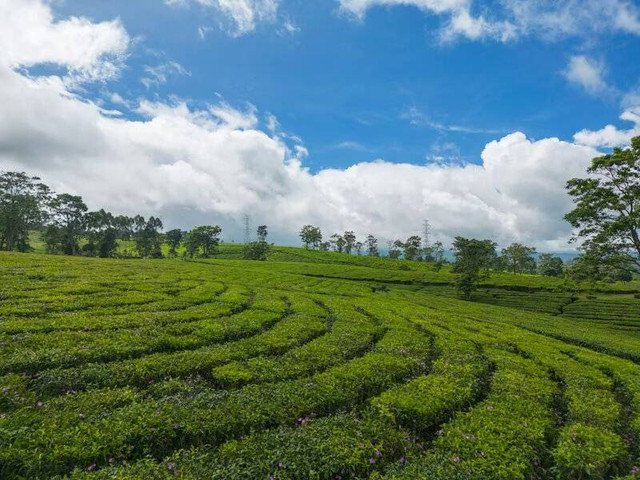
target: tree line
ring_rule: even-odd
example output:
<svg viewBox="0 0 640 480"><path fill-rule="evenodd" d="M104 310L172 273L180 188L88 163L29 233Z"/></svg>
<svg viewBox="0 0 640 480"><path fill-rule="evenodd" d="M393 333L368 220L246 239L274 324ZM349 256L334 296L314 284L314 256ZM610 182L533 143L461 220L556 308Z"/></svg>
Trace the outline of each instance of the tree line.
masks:
<svg viewBox="0 0 640 480"><path fill-rule="evenodd" d="M129 256L135 253L142 258L159 258L163 256L162 246L165 242L169 247L169 255L177 255L177 248L184 246L184 255L208 257L217 253L222 229L218 226L200 226L188 231L174 229L163 233L163 221L158 217L115 215L103 209L90 211L81 196L55 192L38 177L32 177L23 172L0 172L0 250L25 252L30 251L30 231L40 231L48 253L102 257ZM119 241L133 244L133 252L127 249L118 253Z"/></svg>
<svg viewBox="0 0 640 480"><path fill-rule="evenodd" d="M497 245L494 241L456 237L451 250L455 259L452 269L458 276L458 288L465 296L469 296L479 281L492 271L509 271L513 273L534 273L553 277L569 276L578 281L628 281L640 274L640 137L634 137L628 149L615 148L612 153L593 158L587 178L574 178L568 181L566 187L576 207L564 217L574 228L573 242L580 242L581 255L567 266L560 257L547 253L539 255L533 247L514 243L497 253ZM30 177L22 172L0 172L0 250L29 251L29 230L42 230L47 252L108 257L116 255L118 241L132 241L136 252L142 257L161 257L163 242L169 244L169 255L177 255L179 246L184 247L184 255L208 257L218 252L222 230L219 226L199 226L188 232L176 229L163 233L162 219L154 217L114 215L104 210L90 212L80 196L55 193L37 177ZM376 257L380 255L378 239L370 234L360 242L353 231L332 234L326 241L319 227L305 224L299 233L304 248ZM431 262L439 270L447 261L443 243L430 241L427 227L425 235L387 242L387 255L392 258ZM257 241L247 243L243 250L243 258L265 260L271 246L267 243L267 225L258 226Z"/></svg>

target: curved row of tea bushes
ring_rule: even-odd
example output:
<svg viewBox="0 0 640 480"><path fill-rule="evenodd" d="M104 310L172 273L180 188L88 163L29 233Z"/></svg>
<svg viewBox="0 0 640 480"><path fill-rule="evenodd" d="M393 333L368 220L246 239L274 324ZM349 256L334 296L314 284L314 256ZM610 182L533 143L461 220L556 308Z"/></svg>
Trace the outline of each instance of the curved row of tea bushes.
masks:
<svg viewBox="0 0 640 480"><path fill-rule="evenodd" d="M485 355L495 366L489 396L466 413L460 413L439 432L432 451L421 457L409 458L406 468L389 472L384 478L394 479L433 480L472 479L513 480L535 478L541 473L548 456L548 447L556 420L552 404L558 387L549 377L548 373L535 362L501 349L485 348Z"/></svg>
<svg viewBox="0 0 640 480"><path fill-rule="evenodd" d="M379 344L379 350L305 379L269 384L251 385L235 391L221 391L205 390L194 395L164 395L159 398L146 396L119 409L113 410L105 417L99 414L100 408L85 412L74 410L75 399L66 402L64 397L41 407L20 409L0 420L0 464L10 479L19 476L35 477L70 471L76 466L108 465L110 458L133 460L149 455L159 459L178 449L194 445L217 444L254 430L294 423L297 419L313 415L323 416L360 405L368 398L422 371L431 354L431 344L426 336L420 339L416 332L411 336L399 330L395 336L392 330ZM89 396L99 398L99 392L89 392L81 398ZM55 407L64 402L65 408Z"/></svg>

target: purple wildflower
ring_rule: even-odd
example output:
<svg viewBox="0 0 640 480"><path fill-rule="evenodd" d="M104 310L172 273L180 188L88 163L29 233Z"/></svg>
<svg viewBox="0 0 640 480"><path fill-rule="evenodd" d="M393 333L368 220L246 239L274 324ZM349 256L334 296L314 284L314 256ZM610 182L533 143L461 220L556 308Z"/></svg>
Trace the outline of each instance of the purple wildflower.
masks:
<svg viewBox="0 0 640 480"><path fill-rule="evenodd" d="M87 471L92 471L96 470L97 466L97 464L95 463L93 463L87 467Z"/></svg>
<svg viewBox="0 0 640 480"><path fill-rule="evenodd" d="M373 458L370 458L368 462L371 466L372 465L376 463L376 460Z"/></svg>

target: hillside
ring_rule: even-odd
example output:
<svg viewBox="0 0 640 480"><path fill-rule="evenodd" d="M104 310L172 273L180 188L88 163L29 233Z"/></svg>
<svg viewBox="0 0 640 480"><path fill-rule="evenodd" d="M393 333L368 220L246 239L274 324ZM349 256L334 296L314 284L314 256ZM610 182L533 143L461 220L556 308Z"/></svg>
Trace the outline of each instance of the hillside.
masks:
<svg viewBox="0 0 640 480"><path fill-rule="evenodd" d="M562 280L525 275L493 274L470 302L456 298L451 271L434 272L430 264L275 247L266 262L240 261L240 245L223 245L219 258L203 260L122 260L0 253L0 478L147 479L151 478L278 479L570 479L632 478L640 455L640 284L566 286Z"/></svg>

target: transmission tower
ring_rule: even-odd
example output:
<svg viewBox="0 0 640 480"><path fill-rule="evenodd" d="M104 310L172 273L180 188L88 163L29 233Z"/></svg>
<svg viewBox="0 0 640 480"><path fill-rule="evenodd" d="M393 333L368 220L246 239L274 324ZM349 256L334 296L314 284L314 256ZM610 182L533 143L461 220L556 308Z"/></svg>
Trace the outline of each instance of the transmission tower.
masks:
<svg viewBox="0 0 640 480"><path fill-rule="evenodd" d="M243 218L244 224L244 244L249 244L250 242L250 219L249 215L245 214Z"/></svg>

